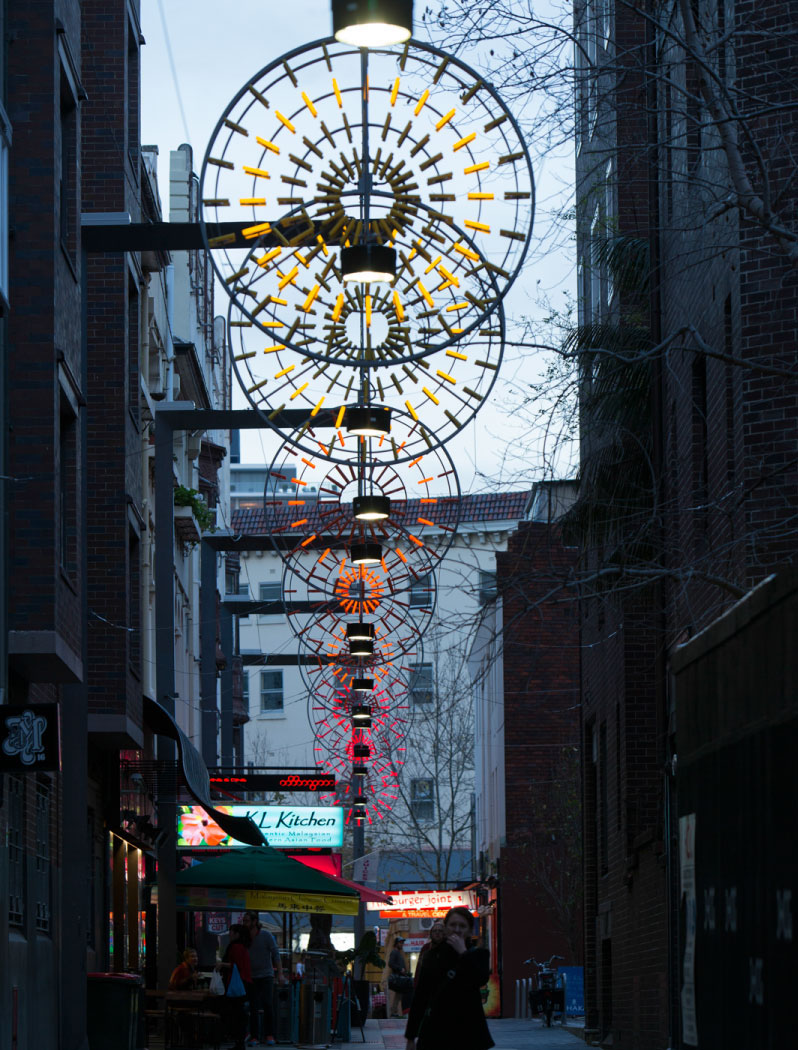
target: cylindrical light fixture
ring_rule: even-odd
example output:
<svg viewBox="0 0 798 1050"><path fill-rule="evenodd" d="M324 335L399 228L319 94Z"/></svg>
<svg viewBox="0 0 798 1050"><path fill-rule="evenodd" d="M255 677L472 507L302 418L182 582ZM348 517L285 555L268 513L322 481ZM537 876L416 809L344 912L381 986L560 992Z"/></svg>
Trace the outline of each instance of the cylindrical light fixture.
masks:
<svg viewBox="0 0 798 1050"><path fill-rule="evenodd" d="M361 779L364 778L368 775L368 767L365 765L357 763L352 766L352 777Z"/></svg>
<svg viewBox="0 0 798 1050"><path fill-rule="evenodd" d="M365 543L353 544L351 548L350 557L352 564L359 565L378 564L382 558L382 545L376 542L363 542Z"/></svg>
<svg viewBox="0 0 798 1050"><path fill-rule="evenodd" d="M367 810L366 801L363 796L357 796L352 811L353 818L357 824L361 824L367 817Z"/></svg>
<svg viewBox="0 0 798 1050"><path fill-rule="evenodd" d="M363 704L356 704L352 706L351 715L353 726L357 728L369 728L371 725L371 706Z"/></svg>
<svg viewBox="0 0 798 1050"><path fill-rule="evenodd" d="M368 437L381 437L387 435L390 431L390 408L382 406L367 405L363 406L357 405L346 409L344 424L347 434Z"/></svg>
<svg viewBox="0 0 798 1050"><path fill-rule="evenodd" d="M347 638L349 642L370 640L374 640L374 624L370 623L359 622L346 625Z"/></svg>
<svg viewBox="0 0 798 1050"><path fill-rule="evenodd" d="M355 641L350 641L350 655L354 657L368 657L373 656L374 648L373 640L367 639L360 639Z"/></svg>
<svg viewBox="0 0 798 1050"><path fill-rule="evenodd" d="M390 516L390 498L379 494L366 494L353 498L352 504L354 517L359 520L368 521L384 520Z"/></svg>
<svg viewBox="0 0 798 1050"><path fill-rule="evenodd" d="M368 759L370 756L370 749L369 744L359 743L353 745L353 759L359 760Z"/></svg>
<svg viewBox="0 0 798 1050"><path fill-rule="evenodd" d="M396 275L396 250L384 245L368 243L341 248L341 265L343 282L377 283L382 282L393 283Z"/></svg>
<svg viewBox="0 0 798 1050"><path fill-rule="evenodd" d="M353 678L352 683L352 689L357 692L372 692L374 688L374 680L370 678Z"/></svg>
<svg viewBox="0 0 798 1050"><path fill-rule="evenodd" d="M339 42L360 47L380 47L404 42L409 39L412 33L413 0L332 0L333 34Z"/></svg>

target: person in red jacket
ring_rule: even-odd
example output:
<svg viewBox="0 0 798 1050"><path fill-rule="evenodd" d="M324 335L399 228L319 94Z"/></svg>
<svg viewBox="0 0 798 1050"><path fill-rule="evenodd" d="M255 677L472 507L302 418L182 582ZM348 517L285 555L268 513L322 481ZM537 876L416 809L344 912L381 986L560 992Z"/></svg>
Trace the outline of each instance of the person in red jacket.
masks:
<svg viewBox="0 0 798 1050"><path fill-rule="evenodd" d="M248 949L249 943L249 930L241 924L232 924L229 933L229 942L222 961L217 966L222 972L226 992L225 1001L229 1026L235 1042L233 1050L244 1050L247 1025L245 1006L251 981L251 969ZM245 994L237 997L231 997L227 994L235 965L244 984Z"/></svg>

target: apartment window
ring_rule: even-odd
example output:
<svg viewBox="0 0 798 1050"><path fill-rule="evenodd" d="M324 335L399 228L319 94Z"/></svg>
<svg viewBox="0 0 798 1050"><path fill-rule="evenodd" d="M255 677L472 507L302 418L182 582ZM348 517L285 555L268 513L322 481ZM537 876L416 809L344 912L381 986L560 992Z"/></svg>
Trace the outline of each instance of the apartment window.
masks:
<svg viewBox="0 0 798 1050"><path fill-rule="evenodd" d="M77 564L77 421L68 398L62 392L60 409L59 430L59 494L60 498L59 529L60 562L62 570L71 578L75 576Z"/></svg>
<svg viewBox="0 0 798 1050"><path fill-rule="evenodd" d="M7 827L9 898L9 924L15 926L25 926L25 864L24 845L25 815L25 797L24 780L21 776L9 775L6 780L7 792Z"/></svg>
<svg viewBox="0 0 798 1050"><path fill-rule="evenodd" d="M420 822L426 822L434 820L434 780L429 778L411 780L411 811L414 818Z"/></svg>
<svg viewBox="0 0 798 1050"><path fill-rule="evenodd" d="M36 819L35 824L36 842L35 865L35 924L37 931L50 932L51 914L51 893L52 889L50 847L51 787L49 780L42 778L36 784Z"/></svg>
<svg viewBox="0 0 798 1050"><path fill-rule="evenodd" d="M433 663L410 664L410 699L414 705L427 705L433 703Z"/></svg>
<svg viewBox="0 0 798 1050"><path fill-rule="evenodd" d="M609 868L608 860L609 852L609 809L607 763L607 730L606 723L602 722L600 727L599 738L599 796L600 816L599 839L600 871L602 875L607 875Z"/></svg>
<svg viewBox="0 0 798 1050"><path fill-rule="evenodd" d="M140 111L139 96L139 51L138 32L132 23L128 21L127 80L126 86L127 91L128 150L131 163L136 171L138 163Z"/></svg>
<svg viewBox="0 0 798 1050"><path fill-rule="evenodd" d="M77 209L78 205L77 182L77 145L78 111L76 100L65 72L62 68L60 84L61 167L59 185L60 235L62 247L74 265L77 259Z"/></svg>
<svg viewBox="0 0 798 1050"><path fill-rule="evenodd" d="M705 551L708 538L709 516L708 508L709 492L707 371L706 358L702 355L697 355L692 367L692 416L693 518L697 551Z"/></svg>
<svg viewBox="0 0 798 1050"><path fill-rule="evenodd" d="M8 273L8 233L9 229L8 218L8 171L9 151L11 140L11 127L0 104L0 301L7 304L9 300Z"/></svg>
<svg viewBox="0 0 798 1050"><path fill-rule="evenodd" d="M430 573L416 578L411 582L409 603L411 608L420 607L427 607L431 604L432 588L432 578Z"/></svg>
<svg viewBox="0 0 798 1050"><path fill-rule="evenodd" d="M128 378L128 403L130 411L137 426L139 422L140 352L139 329L139 291L135 283L130 281L128 292L128 316L127 320L128 356L127 364Z"/></svg>
<svg viewBox="0 0 798 1050"><path fill-rule="evenodd" d="M480 571L479 578L479 602L483 605L489 603L497 597L497 577L495 571Z"/></svg>
<svg viewBox="0 0 798 1050"><path fill-rule="evenodd" d="M260 672L260 712L267 712L282 711L284 703L283 684L283 670L271 670Z"/></svg>
<svg viewBox="0 0 798 1050"><path fill-rule="evenodd" d="M129 660L130 668L137 677L141 677L141 570L140 559L141 555L139 538L134 529L129 527L128 540L128 598L127 621L129 630L127 631Z"/></svg>

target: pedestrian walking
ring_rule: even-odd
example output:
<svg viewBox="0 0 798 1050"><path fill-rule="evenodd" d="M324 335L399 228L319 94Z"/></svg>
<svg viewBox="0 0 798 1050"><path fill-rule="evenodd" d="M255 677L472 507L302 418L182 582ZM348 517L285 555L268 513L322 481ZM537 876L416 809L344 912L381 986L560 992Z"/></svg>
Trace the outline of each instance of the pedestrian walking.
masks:
<svg viewBox="0 0 798 1050"><path fill-rule="evenodd" d="M388 980L389 996L389 1016L399 1018L403 1016L402 998L404 990L402 978L409 978L406 959L403 948L405 939L398 935L394 940L393 946L388 958L389 976Z"/></svg>
<svg viewBox="0 0 798 1050"><path fill-rule="evenodd" d="M490 972L488 950L471 946L470 937L473 927L473 918L465 907L450 909L444 920L444 935L442 941L426 953L411 1007L405 1033L407 1050L487 1050L494 1045L484 1014L480 989L487 982Z"/></svg>
<svg viewBox="0 0 798 1050"><path fill-rule="evenodd" d="M444 938L444 924L442 918L434 922L429 932L429 939L421 948L417 961L414 976L414 987L417 986L423 961L429 950L442 942Z"/></svg>
<svg viewBox="0 0 798 1050"><path fill-rule="evenodd" d="M252 976L249 992L250 1016L250 1034L246 1042L251 1045L264 1042L268 1045L275 1045L273 1010L273 1002L275 974L280 984L284 982L281 960L275 939L271 933L261 927L257 911L249 911L245 913L243 921L250 934L249 954ZM263 1015L261 1024L261 1010Z"/></svg>
<svg viewBox="0 0 798 1050"><path fill-rule="evenodd" d="M244 1050L246 1034L246 1016L245 1005L251 981L251 970L248 949L250 939L248 929L241 924L233 924L229 931L229 939L223 960L216 966L222 972L225 986L224 1006L228 1026L235 1041L233 1050ZM235 984L238 977L243 983L243 994L236 994Z"/></svg>

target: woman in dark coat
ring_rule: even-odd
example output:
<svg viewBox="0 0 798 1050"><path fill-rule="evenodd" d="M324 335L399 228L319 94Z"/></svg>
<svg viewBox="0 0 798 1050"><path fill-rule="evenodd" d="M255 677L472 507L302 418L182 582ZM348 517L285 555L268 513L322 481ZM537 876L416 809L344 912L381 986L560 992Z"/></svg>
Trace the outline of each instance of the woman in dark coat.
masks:
<svg viewBox="0 0 798 1050"><path fill-rule="evenodd" d="M480 989L487 981L490 973L489 952L485 949L468 947L468 938L474 925L472 917L466 908L453 908L447 914L444 921L444 940L427 952L415 991L405 1032L408 1050L487 1050L494 1045L484 1014Z"/></svg>

